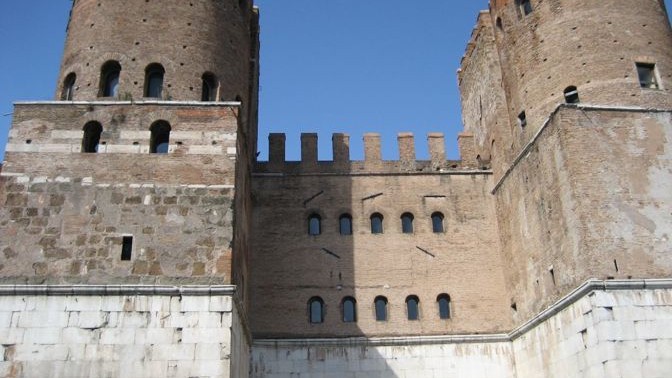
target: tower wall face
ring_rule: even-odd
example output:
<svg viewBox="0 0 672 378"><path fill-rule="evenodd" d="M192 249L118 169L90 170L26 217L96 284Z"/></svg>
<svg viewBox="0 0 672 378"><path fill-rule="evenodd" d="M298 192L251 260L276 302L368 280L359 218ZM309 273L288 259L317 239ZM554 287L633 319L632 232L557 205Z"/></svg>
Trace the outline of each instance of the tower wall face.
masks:
<svg viewBox="0 0 672 378"><path fill-rule="evenodd" d="M667 108L672 105L672 48L672 35L664 6L659 0L638 1L635 7L631 1L619 0L596 1L566 0L537 1L531 0L532 10L527 16L515 1L500 1L491 3L491 14L502 71L503 84L507 97L514 141L518 147L528 142L559 103L565 102L563 91L570 86L577 86L581 103L593 104ZM636 67L636 62L655 64L659 89L641 88ZM518 127L518 115L524 110L526 114L527 127Z"/></svg>
<svg viewBox="0 0 672 378"><path fill-rule="evenodd" d="M163 89L161 98L175 100L202 100L203 73L210 72L218 85L216 100L233 101L238 96L246 100L249 96L248 72L251 58L250 25L252 18L251 2L247 0L195 0L191 1L175 0L77 0L73 6L59 78L56 98L60 100L67 76L73 72L76 76L73 100L90 100L101 96L101 69L107 61L117 61L121 67L117 97L123 99L139 99L145 96L145 70L151 64L159 63L165 70Z"/></svg>

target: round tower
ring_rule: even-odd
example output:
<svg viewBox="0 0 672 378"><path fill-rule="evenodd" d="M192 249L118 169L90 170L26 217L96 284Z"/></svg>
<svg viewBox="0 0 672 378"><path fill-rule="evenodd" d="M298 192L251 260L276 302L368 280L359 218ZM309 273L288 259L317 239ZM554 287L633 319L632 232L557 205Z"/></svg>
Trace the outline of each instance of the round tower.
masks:
<svg viewBox="0 0 672 378"><path fill-rule="evenodd" d="M181 101L232 101L249 97L251 61L254 47L251 36L252 0L74 0L58 82L56 98L60 100L92 100L99 99L138 100L145 98Z"/></svg>
<svg viewBox="0 0 672 378"><path fill-rule="evenodd" d="M502 69L502 78L512 125L518 124L524 129L518 143L528 141L531 133L535 133L557 105L564 102L616 106L631 106L672 108L672 34L663 0L644 0L636 2L625 0L603 0L599 1L569 0L491 0L490 11L494 27L496 43Z"/></svg>

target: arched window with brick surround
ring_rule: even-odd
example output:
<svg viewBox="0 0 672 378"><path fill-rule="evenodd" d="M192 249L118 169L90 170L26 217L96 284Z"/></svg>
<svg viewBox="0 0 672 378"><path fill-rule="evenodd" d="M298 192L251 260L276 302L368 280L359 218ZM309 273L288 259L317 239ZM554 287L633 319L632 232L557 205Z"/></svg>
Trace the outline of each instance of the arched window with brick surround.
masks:
<svg viewBox="0 0 672 378"><path fill-rule="evenodd" d="M71 73L66 76L63 85L61 95L61 101L73 101L76 79L77 77L75 73Z"/></svg>
<svg viewBox="0 0 672 378"><path fill-rule="evenodd" d="M145 80L144 97L151 98L162 98L165 70L161 64L153 63L148 65L145 71Z"/></svg>
<svg viewBox="0 0 672 378"><path fill-rule="evenodd" d="M309 320L311 324L320 324L324 322L324 301L319 297L314 297L309 300L308 304Z"/></svg>
<svg viewBox="0 0 672 378"><path fill-rule="evenodd" d="M85 124L83 128L83 133L84 131L82 142L82 152L87 153L97 153L103 128L101 124L95 121L92 121Z"/></svg>
<svg viewBox="0 0 672 378"><path fill-rule="evenodd" d="M120 78L121 69L121 65L116 61L108 61L101 67L101 78L99 94L100 97L117 97L118 93Z"/></svg>
<svg viewBox="0 0 672 378"><path fill-rule="evenodd" d="M168 153L171 128L170 123L160 120L162 121L155 121L150 128L151 133L150 144L150 153L155 154L163 154Z"/></svg>

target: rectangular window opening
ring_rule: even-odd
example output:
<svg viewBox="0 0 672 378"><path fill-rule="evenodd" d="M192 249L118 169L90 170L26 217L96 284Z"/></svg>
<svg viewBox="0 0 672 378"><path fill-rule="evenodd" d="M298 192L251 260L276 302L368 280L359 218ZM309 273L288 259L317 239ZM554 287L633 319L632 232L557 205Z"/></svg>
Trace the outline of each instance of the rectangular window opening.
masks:
<svg viewBox="0 0 672 378"><path fill-rule="evenodd" d="M122 247L121 260L124 261L131 261L133 242L133 236L124 236L122 240Z"/></svg>
<svg viewBox="0 0 672 378"><path fill-rule="evenodd" d="M521 128L525 128L527 125L526 115L525 111L522 111L518 116L518 121L519 125Z"/></svg>
<svg viewBox="0 0 672 378"><path fill-rule="evenodd" d="M637 72L641 88L652 89L659 89L658 81L656 75L656 68L655 64L651 63L636 63Z"/></svg>

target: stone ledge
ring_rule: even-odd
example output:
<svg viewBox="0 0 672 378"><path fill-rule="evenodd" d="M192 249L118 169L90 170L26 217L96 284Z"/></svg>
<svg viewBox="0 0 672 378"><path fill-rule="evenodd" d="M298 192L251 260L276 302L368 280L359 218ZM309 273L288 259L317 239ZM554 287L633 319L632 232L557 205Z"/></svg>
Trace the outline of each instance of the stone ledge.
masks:
<svg viewBox="0 0 672 378"><path fill-rule="evenodd" d="M69 296L73 295L88 296L112 296L131 295L150 296L154 295L163 296L233 296L236 291L236 285L204 286L198 285L188 286L146 285L0 285L0 296L20 296L24 295L33 296Z"/></svg>

